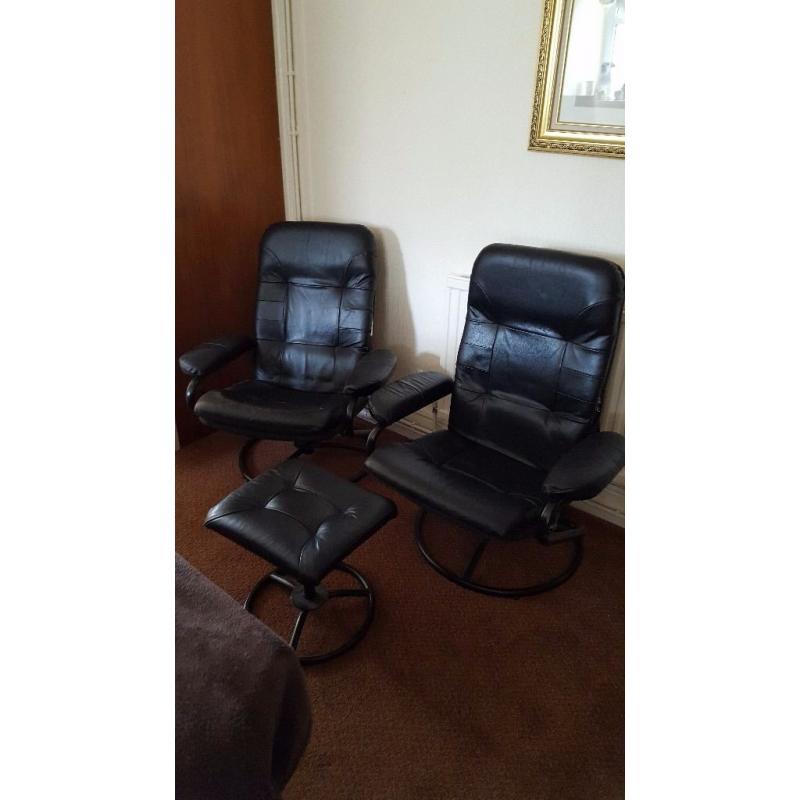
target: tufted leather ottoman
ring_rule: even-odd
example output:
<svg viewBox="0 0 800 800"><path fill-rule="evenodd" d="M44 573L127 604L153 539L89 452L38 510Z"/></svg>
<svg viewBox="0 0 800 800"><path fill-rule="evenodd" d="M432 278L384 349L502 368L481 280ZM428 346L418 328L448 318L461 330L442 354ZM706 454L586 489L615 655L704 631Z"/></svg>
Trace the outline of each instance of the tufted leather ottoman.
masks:
<svg viewBox="0 0 800 800"><path fill-rule="evenodd" d="M330 599L345 597L363 597L366 602L366 617L358 631L345 644L324 654L300 656L300 662L310 664L328 660L349 650L363 638L373 618L374 599L371 587L361 573L340 561L396 515L396 506L387 499L367 491L312 464L289 460L262 474L235 490L208 512L205 525L275 565L276 569L264 576L253 588L243 604L250 611L255 598L262 588L271 583L288 590L291 601L299 611L289 642L296 650L308 614ZM322 580L334 569L352 576L359 586L352 589L325 589Z"/></svg>

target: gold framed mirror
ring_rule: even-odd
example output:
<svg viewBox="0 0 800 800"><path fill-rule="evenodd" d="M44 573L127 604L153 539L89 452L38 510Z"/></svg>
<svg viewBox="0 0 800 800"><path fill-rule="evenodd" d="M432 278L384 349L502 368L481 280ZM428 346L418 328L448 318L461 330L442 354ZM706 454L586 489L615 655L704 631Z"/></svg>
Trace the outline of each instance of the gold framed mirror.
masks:
<svg viewBox="0 0 800 800"><path fill-rule="evenodd" d="M625 0L545 0L539 56L537 66L529 150L572 153L625 158Z"/></svg>

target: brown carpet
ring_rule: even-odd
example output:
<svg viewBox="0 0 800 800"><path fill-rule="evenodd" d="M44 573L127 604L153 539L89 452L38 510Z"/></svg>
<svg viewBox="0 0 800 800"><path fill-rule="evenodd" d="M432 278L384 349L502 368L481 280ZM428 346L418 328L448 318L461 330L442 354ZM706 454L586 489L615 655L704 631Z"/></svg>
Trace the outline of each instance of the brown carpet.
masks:
<svg viewBox="0 0 800 800"><path fill-rule="evenodd" d="M371 581L376 595L376 618L367 636L351 653L331 662L306 668L314 726L309 747L287 789L285 800L484 800L596 800L623 797L624 737L624 537L619 528L583 515L587 530L584 563L572 580L546 595L518 600L485 597L450 584L424 564L412 539L413 505L369 476L360 485L391 497L398 504L399 516L347 559ZM269 565L202 526L206 510L242 482L235 462L240 440L217 432L177 452L176 483L176 550L240 602ZM493 545L474 577L501 584L503 575L523 577L544 560L554 569L559 551L526 542ZM331 602L306 624L302 648L328 647L359 623L359 599ZM471 539L453 524L431 517L431 547L466 559ZM258 614L284 637L292 620L285 597L278 591L264 598ZM341 475L353 474L360 462L359 454L329 448L312 455L315 462ZM289 444L261 443L255 452L255 464L264 469L292 451Z"/></svg>

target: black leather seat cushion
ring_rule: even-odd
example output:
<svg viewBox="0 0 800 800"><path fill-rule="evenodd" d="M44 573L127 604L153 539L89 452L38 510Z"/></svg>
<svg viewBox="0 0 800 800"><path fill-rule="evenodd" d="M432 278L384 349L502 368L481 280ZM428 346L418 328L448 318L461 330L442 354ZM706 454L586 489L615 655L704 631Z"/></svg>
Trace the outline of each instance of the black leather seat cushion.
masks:
<svg viewBox="0 0 800 800"><path fill-rule="evenodd" d="M410 443L379 448L367 460L366 467L375 475L425 507L450 515L496 536L516 535L516 529L528 519L537 516L543 505L540 489L546 473L448 430L435 432Z"/></svg>
<svg viewBox="0 0 800 800"><path fill-rule="evenodd" d="M396 514L396 508L392 502L310 464L291 459L238 488L210 510L206 518L207 526L274 564L282 571L306 584L318 584L330 570Z"/></svg>
<svg viewBox="0 0 800 800"><path fill-rule="evenodd" d="M333 431L346 421L348 404L352 398L342 394L294 390L262 381L254 380L241 382L223 390L206 392L196 403L195 412L203 422L215 428L243 435L289 441L304 439Z"/></svg>

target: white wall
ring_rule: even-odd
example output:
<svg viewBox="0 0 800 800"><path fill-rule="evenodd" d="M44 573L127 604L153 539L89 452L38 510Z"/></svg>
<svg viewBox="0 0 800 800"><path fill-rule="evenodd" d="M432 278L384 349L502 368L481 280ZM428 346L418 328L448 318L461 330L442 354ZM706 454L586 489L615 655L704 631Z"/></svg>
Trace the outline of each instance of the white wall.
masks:
<svg viewBox="0 0 800 800"><path fill-rule="evenodd" d="M362 222L380 237L385 265L376 318L377 342L397 349L401 371L441 366L445 350L446 275L453 272L468 274L478 250L495 241L557 247L624 260L624 161L575 155L528 152L527 147L543 2L532 0L295 0L293 6L303 218Z"/></svg>

